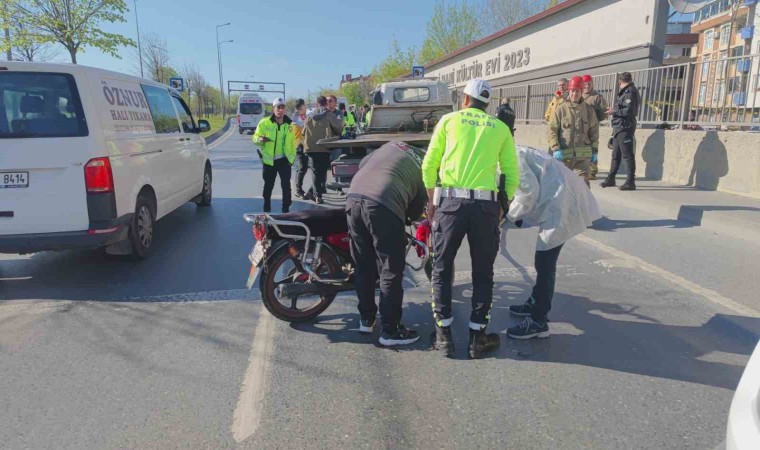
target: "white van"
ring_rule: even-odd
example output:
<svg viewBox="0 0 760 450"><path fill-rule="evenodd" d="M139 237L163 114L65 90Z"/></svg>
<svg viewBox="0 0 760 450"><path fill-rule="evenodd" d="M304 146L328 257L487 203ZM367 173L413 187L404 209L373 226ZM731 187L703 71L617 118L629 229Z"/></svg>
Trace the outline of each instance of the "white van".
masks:
<svg viewBox="0 0 760 450"><path fill-rule="evenodd" d="M188 107L177 92L162 84L118 73L77 65L13 62L0 62L0 253L22 253L88 247L109 247L110 253L132 253L137 259L146 257L154 245L154 222L191 200L202 206L210 205L212 172L205 140L198 134L210 128L207 121L195 121Z"/></svg>
<svg viewBox="0 0 760 450"><path fill-rule="evenodd" d="M266 113L262 98L259 95L247 93L240 96L238 104L238 115L239 133L242 134L247 131L255 132L259 122L261 120L265 117Z"/></svg>

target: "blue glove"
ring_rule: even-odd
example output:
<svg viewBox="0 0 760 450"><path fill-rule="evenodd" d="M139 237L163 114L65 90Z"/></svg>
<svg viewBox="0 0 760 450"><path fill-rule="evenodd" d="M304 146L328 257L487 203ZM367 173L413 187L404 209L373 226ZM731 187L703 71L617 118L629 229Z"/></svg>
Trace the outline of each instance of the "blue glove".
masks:
<svg viewBox="0 0 760 450"><path fill-rule="evenodd" d="M598 153L592 153L591 159L591 163L595 164L598 163Z"/></svg>
<svg viewBox="0 0 760 450"><path fill-rule="evenodd" d="M558 150L554 151L553 155L556 160L561 161L563 160L563 154L561 150Z"/></svg>

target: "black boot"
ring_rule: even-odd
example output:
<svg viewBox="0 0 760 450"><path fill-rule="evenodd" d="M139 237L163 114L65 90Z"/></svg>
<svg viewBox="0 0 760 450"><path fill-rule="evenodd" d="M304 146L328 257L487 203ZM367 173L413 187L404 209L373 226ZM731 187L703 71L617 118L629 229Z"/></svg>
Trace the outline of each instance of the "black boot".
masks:
<svg viewBox="0 0 760 450"><path fill-rule="evenodd" d="M616 186L616 183L615 178L607 177L605 180L600 183L600 186L603 188Z"/></svg>
<svg viewBox="0 0 760 450"><path fill-rule="evenodd" d="M629 180L619 187L619 190L624 191L632 191L636 190L636 188L635 181L631 180Z"/></svg>
<svg viewBox="0 0 760 450"><path fill-rule="evenodd" d="M433 348L441 353L448 358L453 358L455 355L455 351L453 339L450 326L440 327L436 325L435 327L435 331L432 336L433 344Z"/></svg>
<svg viewBox="0 0 760 450"><path fill-rule="evenodd" d="M483 353L491 352L498 349L501 341L497 333L486 333L485 330L474 330L470 329L468 350L470 359L477 359L481 358Z"/></svg>

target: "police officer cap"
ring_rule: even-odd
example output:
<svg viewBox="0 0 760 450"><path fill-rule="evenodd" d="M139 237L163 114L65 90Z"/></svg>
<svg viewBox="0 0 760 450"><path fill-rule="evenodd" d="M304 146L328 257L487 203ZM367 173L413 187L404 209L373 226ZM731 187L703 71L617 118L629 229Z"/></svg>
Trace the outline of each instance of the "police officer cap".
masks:
<svg viewBox="0 0 760 450"><path fill-rule="evenodd" d="M273 102L272 106L275 107L285 105L285 100L282 98L277 97Z"/></svg>
<svg viewBox="0 0 760 450"><path fill-rule="evenodd" d="M492 93L492 89L490 84L488 81L480 79L469 80L464 89L464 93L470 97L478 100L485 103L489 103L490 98Z"/></svg>

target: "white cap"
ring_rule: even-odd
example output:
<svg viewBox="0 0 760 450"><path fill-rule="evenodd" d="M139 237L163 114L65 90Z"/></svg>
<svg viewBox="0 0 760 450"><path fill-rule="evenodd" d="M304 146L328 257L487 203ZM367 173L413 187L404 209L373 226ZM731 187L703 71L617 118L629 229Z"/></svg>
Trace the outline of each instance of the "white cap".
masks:
<svg viewBox="0 0 760 450"><path fill-rule="evenodd" d="M469 80L464 89L464 94L476 99L485 103L489 103L492 92L491 84L488 81L480 79ZM484 91L488 93L488 98L481 95Z"/></svg>
<svg viewBox="0 0 760 450"><path fill-rule="evenodd" d="M286 104L284 99L279 97L272 102L273 107L275 107Z"/></svg>

